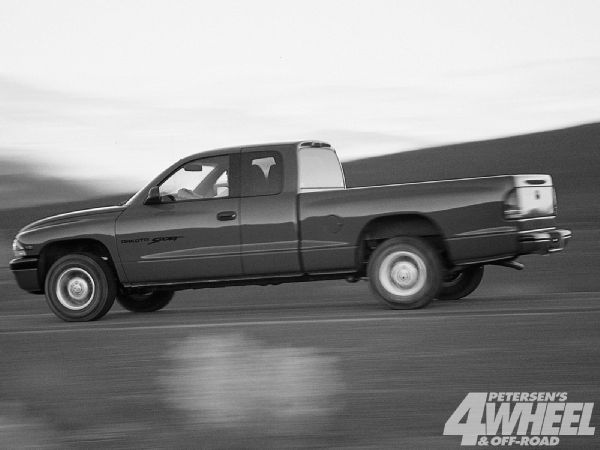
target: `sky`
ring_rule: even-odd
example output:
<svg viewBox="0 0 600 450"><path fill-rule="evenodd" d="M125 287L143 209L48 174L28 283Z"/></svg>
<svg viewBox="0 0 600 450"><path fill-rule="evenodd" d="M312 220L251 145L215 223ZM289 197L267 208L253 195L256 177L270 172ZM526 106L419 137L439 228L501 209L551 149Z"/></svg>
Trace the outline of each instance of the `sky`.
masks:
<svg viewBox="0 0 600 450"><path fill-rule="evenodd" d="M350 1L172 1L0 0L0 160L31 164L47 174L80 180L115 190L134 189L178 158L212 148L254 143L306 139L330 141L344 160L387 153L557 128L600 120L600 1L433 1ZM6 162L0 176L14 169Z"/></svg>

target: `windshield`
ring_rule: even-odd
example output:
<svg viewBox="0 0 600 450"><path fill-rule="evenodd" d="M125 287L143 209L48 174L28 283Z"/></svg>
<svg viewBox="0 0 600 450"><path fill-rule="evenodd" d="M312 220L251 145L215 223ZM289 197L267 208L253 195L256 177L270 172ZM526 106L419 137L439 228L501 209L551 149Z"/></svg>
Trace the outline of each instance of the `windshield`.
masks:
<svg viewBox="0 0 600 450"><path fill-rule="evenodd" d="M179 201L225 197L229 196L229 183L228 179L229 165L229 155L208 157L189 162L182 166L159 185L161 201Z"/></svg>
<svg viewBox="0 0 600 450"><path fill-rule="evenodd" d="M161 202L171 202L200 199L225 197L229 197L229 155L203 158L189 162L181 166L158 184ZM141 196L145 198L148 193L149 186L147 185L125 202L125 206L131 205L135 199Z"/></svg>

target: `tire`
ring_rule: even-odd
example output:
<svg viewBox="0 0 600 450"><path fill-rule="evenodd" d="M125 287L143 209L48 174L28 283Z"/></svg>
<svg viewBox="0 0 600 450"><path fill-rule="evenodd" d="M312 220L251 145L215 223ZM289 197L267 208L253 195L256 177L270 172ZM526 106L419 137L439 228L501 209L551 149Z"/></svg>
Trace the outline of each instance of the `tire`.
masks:
<svg viewBox="0 0 600 450"><path fill-rule="evenodd" d="M117 281L110 265L98 256L86 253L77 253L64 256L53 263L48 272L45 281L45 290L47 303L54 314L65 321L73 322L97 320L106 314L113 305L117 292Z"/></svg>
<svg viewBox="0 0 600 450"><path fill-rule="evenodd" d="M440 300L457 300L467 296L473 292L481 283L484 272L484 266L472 266L443 279L440 291L436 297Z"/></svg>
<svg viewBox="0 0 600 450"><path fill-rule="evenodd" d="M440 259L435 250L425 240L409 237L390 239L379 245L371 256L368 266L368 274L371 287L378 300L388 307L394 309L411 309L422 308L431 302L439 291L442 279L442 273Z"/></svg>
<svg viewBox="0 0 600 450"><path fill-rule="evenodd" d="M174 291L155 291L145 294L119 294L116 301L124 308L133 312L153 312L161 309L168 305L174 296Z"/></svg>

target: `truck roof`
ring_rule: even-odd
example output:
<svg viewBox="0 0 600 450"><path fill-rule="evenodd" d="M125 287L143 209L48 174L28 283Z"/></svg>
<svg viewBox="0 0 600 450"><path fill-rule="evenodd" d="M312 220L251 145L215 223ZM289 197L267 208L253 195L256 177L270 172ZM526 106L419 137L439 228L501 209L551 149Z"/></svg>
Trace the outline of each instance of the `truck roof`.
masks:
<svg viewBox="0 0 600 450"><path fill-rule="evenodd" d="M297 141L279 142L232 146L208 150L190 155L182 159L181 161L187 160L191 160L206 156L216 156L230 153L234 151L242 149L242 151L254 151L258 148L273 147L290 147L295 149L304 148L326 148L331 149L332 147L329 143L317 140L301 140Z"/></svg>

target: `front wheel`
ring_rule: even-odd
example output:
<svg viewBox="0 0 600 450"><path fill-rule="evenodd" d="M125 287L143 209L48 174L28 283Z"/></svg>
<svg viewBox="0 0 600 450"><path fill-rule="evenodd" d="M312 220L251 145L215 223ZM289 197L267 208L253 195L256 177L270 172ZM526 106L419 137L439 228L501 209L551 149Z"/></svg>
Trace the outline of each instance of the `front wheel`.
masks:
<svg viewBox="0 0 600 450"><path fill-rule="evenodd" d="M133 312L153 312L161 309L168 305L174 295L174 291L152 291L152 292L136 294L120 294L117 298L117 302L124 308Z"/></svg>
<svg viewBox="0 0 600 450"><path fill-rule="evenodd" d="M460 271L447 275L443 280L440 292L435 296L440 300L457 300L467 296L473 292L479 285L481 283L484 272L484 266L472 266Z"/></svg>
<svg viewBox="0 0 600 450"><path fill-rule="evenodd" d="M112 269L106 261L96 255L84 253L65 255L53 263L46 276L45 285L46 300L51 310L60 318L66 321L90 321L99 319L107 313L114 303L117 291L117 283Z"/></svg>
<svg viewBox="0 0 600 450"><path fill-rule="evenodd" d="M368 273L371 286L378 299L387 306L394 309L414 309L423 307L430 303L438 292L441 284L441 269L440 258L430 244L420 238L404 237L387 240L376 248L370 259L368 267Z"/></svg>

